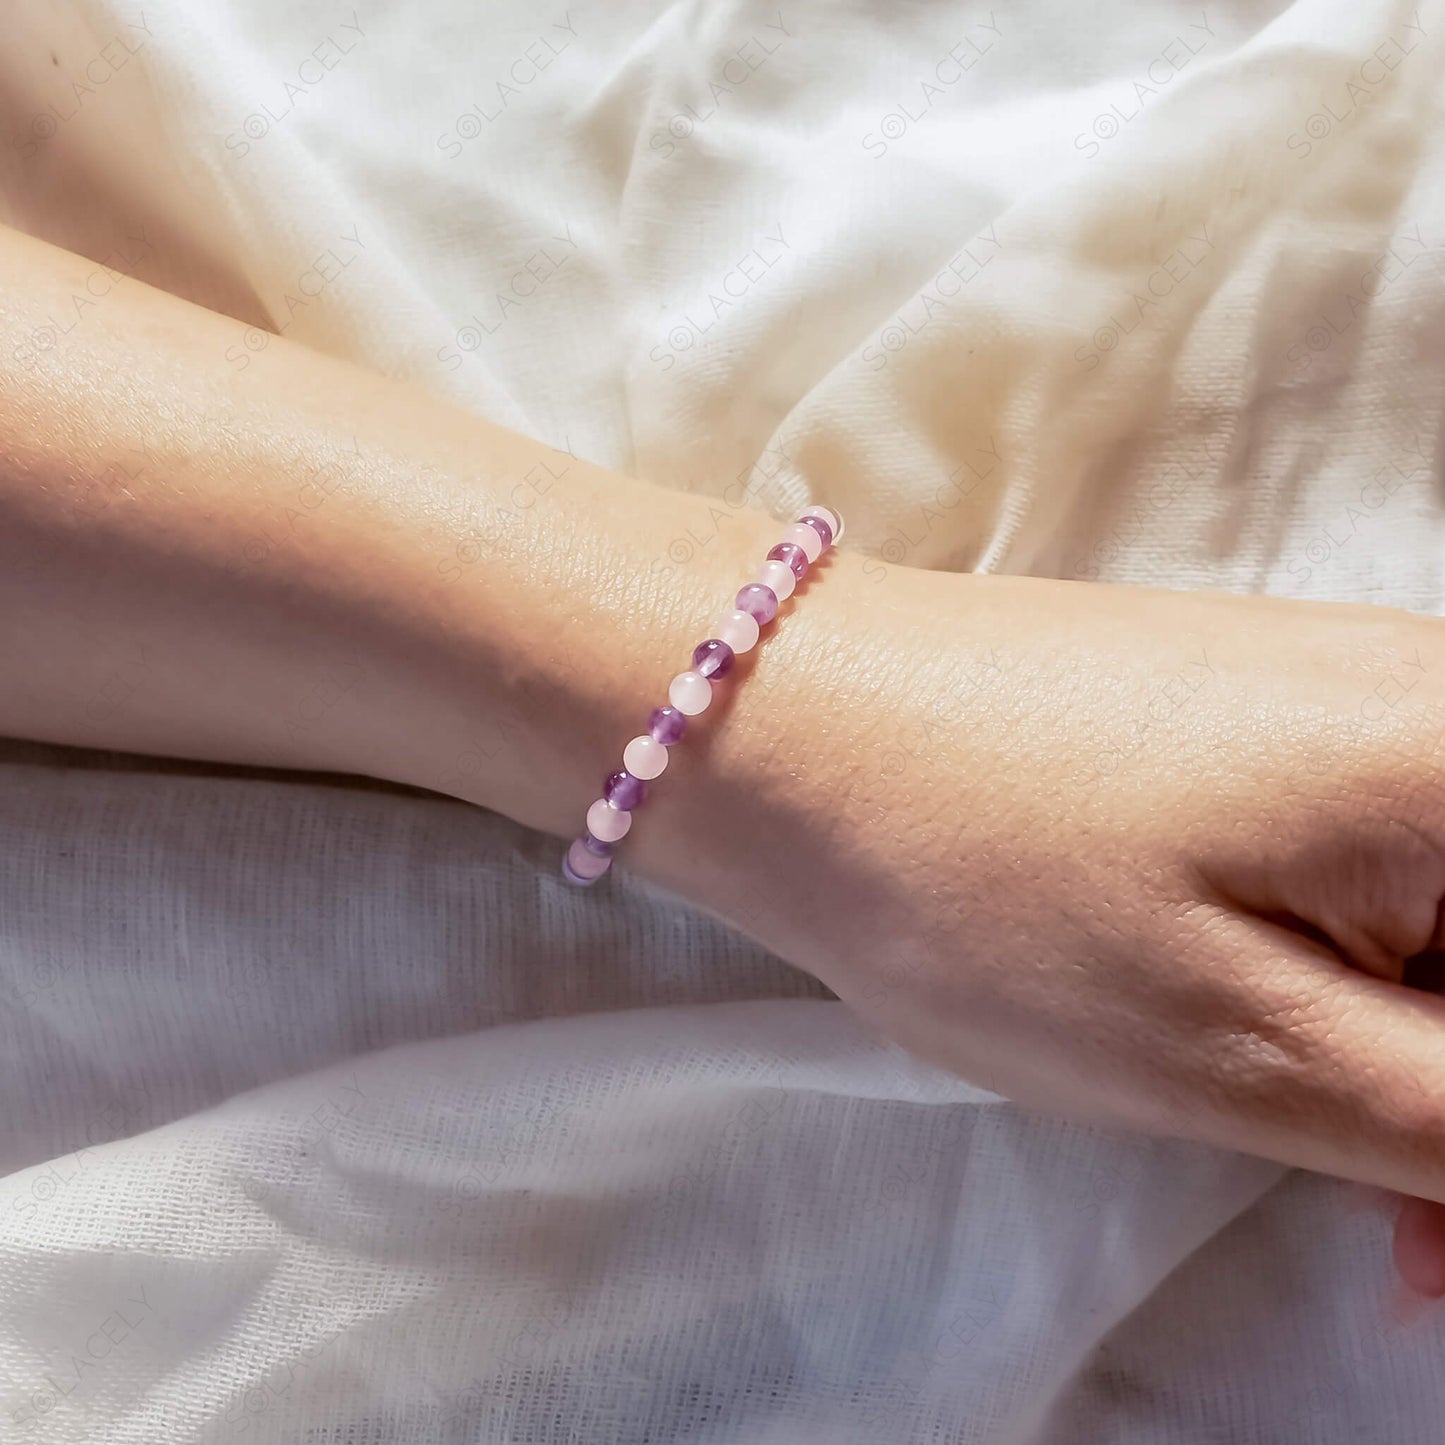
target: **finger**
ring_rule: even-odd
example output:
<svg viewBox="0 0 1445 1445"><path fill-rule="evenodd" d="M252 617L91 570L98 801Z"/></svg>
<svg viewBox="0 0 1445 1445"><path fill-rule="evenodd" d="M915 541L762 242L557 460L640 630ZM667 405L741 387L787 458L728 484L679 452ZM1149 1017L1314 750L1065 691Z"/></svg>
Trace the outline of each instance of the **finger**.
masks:
<svg viewBox="0 0 1445 1445"><path fill-rule="evenodd" d="M1395 1266L1403 1283L1417 1295L1429 1300L1445 1297L1445 1206L1430 1200L1408 1197L1401 1201L1396 1221L1393 1250Z"/></svg>
<svg viewBox="0 0 1445 1445"><path fill-rule="evenodd" d="M1433 828L1409 823L1406 818L1424 807L1416 798L1388 796L1369 809L1322 816L1320 836L1305 833L1292 842L1261 838L1256 851L1244 864L1235 859L1222 875L1210 866L1203 870L1224 897L1253 916L1285 927L1336 950L1351 967L1399 983L1408 961L1415 964L1426 951L1441 947L1445 932L1445 849L1435 841Z"/></svg>
<svg viewBox="0 0 1445 1445"><path fill-rule="evenodd" d="M1196 1016L1195 1044L1202 1044L1203 1087L1209 1107L1196 1132L1215 1142L1290 1164L1437 1202L1445 1201L1445 999L1359 972L1325 946L1271 923L1236 915L1217 919L1213 938L1225 949L1217 964L1217 985Z"/></svg>
<svg viewBox="0 0 1445 1445"><path fill-rule="evenodd" d="M1403 1323L1416 1315L1422 1302L1433 1301L1445 1293L1445 1206L1399 1194L1371 1185L1340 1181L1342 1209L1349 1215L1382 1214L1389 1216L1393 1230L1393 1257L1396 1285L1389 1308L1392 1316Z"/></svg>
<svg viewBox="0 0 1445 1445"><path fill-rule="evenodd" d="M1393 1229L1393 1260L1400 1288L1394 1299L1394 1314L1412 1314L1419 1301L1430 1301L1445 1296L1445 1207L1432 1201L1401 1195L1373 1186L1341 1181L1341 1204L1347 1214L1386 1214L1391 1218Z"/></svg>

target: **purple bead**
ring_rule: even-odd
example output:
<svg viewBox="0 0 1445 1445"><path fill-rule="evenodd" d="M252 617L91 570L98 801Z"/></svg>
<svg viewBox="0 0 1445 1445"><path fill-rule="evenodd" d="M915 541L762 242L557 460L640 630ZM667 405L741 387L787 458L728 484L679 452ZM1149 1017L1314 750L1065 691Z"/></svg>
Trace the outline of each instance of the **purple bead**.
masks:
<svg viewBox="0 0 1445 1445"><path fill-rule="evenodd" d="M669 705L665 705L654 709L649 718L649 734L655 741L670 747L681 740L686 730L686 716L679 710Z"/></svg>
<svg viewBox="0 0 1445 1445"><path fill-rule="evenodd" d="M588 837L584 835L573 842L563 860L563 872L570 882L585 885L599 878L609 870L611 862L610 855L598 855L587 847Z"/></svg>
<svg viewBox="0 0 1445 1445"><path fill-rule="evenodd" d="M578 871L573 862L576 846L575 842L573 847L563 859L561 869L564 878L570 883L580 887L586 887L594 884L610 869L610 861L600 860L600 871L595 864L584 873Z"/></svg>
<svg viewBox="0 0 1445 1445"><path fill-rule="evenodd" d="M607 857L613 854L614 845L593 836L590 832L585 832L580 840L587 851L599 857Z"/></svg>
<svg viewBox="0 0 1445 1445"><path fill-rule="evenodd" d="M804 577L808 567L807 557L802 548L794 543L783 542L774 546L767 554L767 559L781 561L790 568L796 578L800 580Z"/></svg>
<svg viewBox="0 0 1445 1445"><path fill-rule="evenodd" d="M608 776L604 789L604 797L617 808L630 813L642 804L646 795L646 785L642 780L635 777L623 768Z"/></svg>
<svg viewBox="0 0 1445 1445"><path fill-rule="evenodd" d="M832 529L823 518L813 515L808 515L797 519L800 523L811 527L817 531L822 539L824 550L831 546L833 538Z"/></svg>
<svg viewBox="0 0 1445 1445"><path fill-rule="evenodd" d="M694 650L692 658L693 669L709 680L721 678L730 671L734 658L734 650L729 644L719 639L713 638L700 643Z"/></svg>
<svg viewBox="0 0 1445 1445"><path fill-rule="evenodd" d="M736 607L752 616L761 627L772 621L776 616L779 604L777 596L771 587L761 583L754 582L746 585L738 593L735 599Z"/></svg>

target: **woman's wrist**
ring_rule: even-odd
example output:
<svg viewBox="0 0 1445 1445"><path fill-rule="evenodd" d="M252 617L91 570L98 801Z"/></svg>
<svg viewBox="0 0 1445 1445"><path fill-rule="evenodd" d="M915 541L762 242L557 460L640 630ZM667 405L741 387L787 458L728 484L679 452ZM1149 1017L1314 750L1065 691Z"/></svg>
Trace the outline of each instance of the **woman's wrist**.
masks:
<svg viewBox="0 0 1445 1445"><path fill-rule="evenodd" d="M796 866L811 856L834 863L838 832L860 808L871 807L877 757L859 751L860 740L886 748L889 729L909 717L914 653L891 644L917 620L918 574L905 569L880 570L845 543L829 549L786 603L756 648L740 660L719 690L721 696L697 721L628 835L621 867L635 871L715 911L794 962L809 960L817 940L808 937L818 909L837 905L824 881L832 869ZM778 523L765 520L762 537L727 581L713 609L750 576L775 538ZM811 896L815 885L830 896Z"/></svg>
<svg viewBox="0 0 1445 1445"><path fill-rule="evenodd" d="M0 231L0 258L16 281L0 311L0 609L16 623L6 634L10 685L0 703L0 733L213 760L366 773L457 795L563 837L575 832L600 783L714 619L766 556L779 528L744 489L714 500L628 478L498 427L416 390L276 339L238 373L225 360L235 324L135 282L107 297L70 353L27 368L3 339L27 334L70 290L87 263L36 242ZM880 645L887 615L915 626L918 575L890 568L886 582L844 543L787 600L763 644L741 660L649 802L628 845L627 865L722 908L757 869L756 850L784 838L803 847L838 807L854 761L830 744L830 712L874 701L880 687L908 697L897 647Z"/></svg>
<svg viewBox="0 0 1445 1445"><path fill-rule="evenodd" d="M117 287L66 350L29 360L20 344L87 274L83 259L0 229L0 260L13 284L0 299L0 598L9 684L0 703L0 732L61 742L225 761L364 772L456 793L540 827L566 832L647 699L762 546L773 524L741 495L726 505L624 477L486 422L424 393L277 339L238 373L226 360L235 323L137 283Z"/></svg>
<svg viewBox="0 0 1445 1445"><path fill-rule="evenodd" d="M407 748L407 780L478 803L559 836L574 832L628 739L640 731L711 620L749 577L770 546L778 523L754 508L722 509L712 500L669 491L568 458L563 460L533 523L542 546L519 564L488 547L465 574L432 589L415 637L403 647L392 644L389 665L411 671L425 650L438 659L426 693L432 746ZM644 834L678 778L655 788L636 831ZM700 719L690 745L727 711L722 705Z"/></svg>

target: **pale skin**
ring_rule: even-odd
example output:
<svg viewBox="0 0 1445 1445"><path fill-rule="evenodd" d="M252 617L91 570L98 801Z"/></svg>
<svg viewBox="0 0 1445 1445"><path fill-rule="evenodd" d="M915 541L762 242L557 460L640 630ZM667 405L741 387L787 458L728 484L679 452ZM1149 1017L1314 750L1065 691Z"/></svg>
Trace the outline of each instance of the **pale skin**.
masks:
<svg viewBox="0 0 1445 1445"><path fill-rule="evenodd" d="M1405 959L1445 946L1445 623L1387 608L870 567L846 542L813 573L673 754L615 865L665 883L820 978L883 1032L930 1060L1035 1108L1199 1139L1401 1193L1394 1260L1422 1295L1445 1295L1445 1004L1400 982ZM237 323L127 279L54 348L38 352L33 339L94 270L94 263L0 230L0 734L144 753L373 775L449 793L566 838L696 642L766 551L780 525L756 509L655 487L509 432L426 394L276 338L241 372L227 360ZM671 543L704 538L684 565L668 560Z"/></svg>

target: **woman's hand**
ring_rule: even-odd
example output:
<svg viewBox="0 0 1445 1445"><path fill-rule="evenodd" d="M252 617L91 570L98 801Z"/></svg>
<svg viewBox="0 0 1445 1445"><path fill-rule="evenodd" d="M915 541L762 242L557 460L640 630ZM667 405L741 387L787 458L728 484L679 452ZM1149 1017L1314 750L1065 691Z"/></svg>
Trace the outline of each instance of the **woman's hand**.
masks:
<svg viewBox="0 0 1445 1445"><path fill-rule="evenodd" d="M802 589L735 688L732 716L709 720L705 759L684 758L626 844L629 861L714 908L822 980L904 1046L989 1088L1043 1110L1191 1137L1435 1200L1445 1200L1445 1003L1401 983L1407 958L1445 946L1445 623L1386 608L886 570L841 552ZM1400 1220L1398 1262L1417 1289L1445 1294L1440 1211L1416 1202Z"/></svg>

